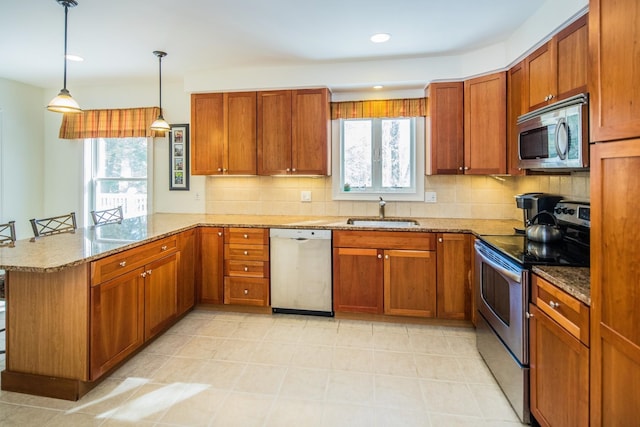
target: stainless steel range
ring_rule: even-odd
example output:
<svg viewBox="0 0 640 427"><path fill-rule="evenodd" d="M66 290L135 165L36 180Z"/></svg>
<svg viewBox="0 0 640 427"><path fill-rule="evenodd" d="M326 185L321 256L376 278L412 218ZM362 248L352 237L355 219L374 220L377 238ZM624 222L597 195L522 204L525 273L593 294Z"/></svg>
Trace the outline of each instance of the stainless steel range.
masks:
<svg viewBox="0 0 640 427"><path fill-rule="evenodd" d="M530 423L529 398L529 329L526 309L530 300L530 269L535 265L589 266L589 250L590 212L588 203L561 200L552 209L562 231L562 240L552 243L542 243L530 241L522 234L502 236L480 236L475 245L475 279L477 311L477 348L519 417L525 423Z"/></svg>

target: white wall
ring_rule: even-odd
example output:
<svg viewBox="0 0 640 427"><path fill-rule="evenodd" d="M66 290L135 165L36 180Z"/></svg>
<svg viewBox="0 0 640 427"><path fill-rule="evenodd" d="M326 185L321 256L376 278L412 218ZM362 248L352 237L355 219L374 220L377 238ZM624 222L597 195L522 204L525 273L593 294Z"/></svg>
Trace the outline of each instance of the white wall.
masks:
<svg viewBox="0 0 640 427"><path fill-rule="evenodd" d="M29 238L32 234L29 219L40 216L43 211L44 156L43 151L44 127L44 105L41 101L44 91L39 88L0 78L0 222L15 220L18 238Z"/></svg>

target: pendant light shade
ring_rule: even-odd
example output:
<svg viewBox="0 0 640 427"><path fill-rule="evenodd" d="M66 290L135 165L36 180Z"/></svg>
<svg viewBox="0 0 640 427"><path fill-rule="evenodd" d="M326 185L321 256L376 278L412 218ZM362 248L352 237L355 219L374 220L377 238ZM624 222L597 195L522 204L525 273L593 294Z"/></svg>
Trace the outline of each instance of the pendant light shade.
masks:
<svg viewBox="0 0 640 427"><path fill-rule="evenodd" d="M64 48L64 68L63 87L58 95L48 104L47 109L50 111L62 113L81 113L82 111L76 101L71 96L66 87L67 69L67 31L68 11L69 7L74 7L78 4L76 0L57 0L57 2L65 8Z"/></svg>
<svg viewBox="0 0 640 427"><path fill-rule="evenodd" d="M162 108L162 58L168 54L166 52L158 51L154 51L153 54L157 56L159 61L159 105L160 111L158 116L156 120L151 124L150 129L156 131L165 132L170 130L170 126L163 117Z"/></svg>

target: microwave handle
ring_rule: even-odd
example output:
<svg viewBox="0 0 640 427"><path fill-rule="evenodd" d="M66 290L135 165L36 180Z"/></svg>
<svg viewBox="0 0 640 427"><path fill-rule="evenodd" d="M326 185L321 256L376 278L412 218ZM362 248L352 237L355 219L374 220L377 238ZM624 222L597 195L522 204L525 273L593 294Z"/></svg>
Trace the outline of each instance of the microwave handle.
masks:
<svg viewBox="0 0 640 427"><path fill-rule="evenodd" d="M555 134L555 143L556 151L558 156L561 160L565 160L567 156L568 148L569 135L568 134L568 127L565 118L559 118L556 125Z"/></svg>

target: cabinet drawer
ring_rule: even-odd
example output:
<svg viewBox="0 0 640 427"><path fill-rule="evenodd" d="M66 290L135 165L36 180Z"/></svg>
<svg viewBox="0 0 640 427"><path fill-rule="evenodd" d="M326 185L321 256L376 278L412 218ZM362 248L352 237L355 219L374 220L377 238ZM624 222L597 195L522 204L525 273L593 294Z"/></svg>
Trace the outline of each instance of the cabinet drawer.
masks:
<svg viewBox="0 0 640 427"><path fill-rule="evenodd" d="M269 246L267 245L234 244L224 244L224 260L233 260L262 261L269 261Z"/></svg>
<svg viewBox="0 0 640 427"><path fill-rule="evenodd" d="M106 257L91 263L91 284L95 285L118 276L131 270L140 267L149 262L169 254L177 250L177 236L167 238L152 242L139 247Z"/></svg>
<svg viewBox="0 0 640 427"><path fill-rule="evenodd" d="M541 310L563 327L565 330L588 346L589 342L589 307L544 279L534 274L532 277L532 302Z"/></svg>
<svg viewBox="0 0 640 427"><path fill-rule="evenodd" d="M267 245L269 241L269 230L260 228L227 228L224 230L225 236L225 242L232 244L242 244L263 245Z"/></svg>
<svg viewBox="0 0 640 427"><path fill-rule="evenodd" d="M434 233L393 231L333 231L333 247L340 247L375 248L384 249L402 249L425 250L436 250L436 239Z"/></svg>
<svg viewBox="0 0 640 427"><path fill-rule="evenodd" d="M264 261L247 261L229 259L231 260L225 260L224 267L224 276L245 277L265 278L269 277L269 263Z"/></svg>
<svg viewBox="0 0 640 427"><path fill-rule="evenodd" d="M247 278L225 277L224 282L224 304L231 304L248 305L259 306L269 306L269 279L263 278Z"/></svg>

